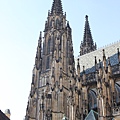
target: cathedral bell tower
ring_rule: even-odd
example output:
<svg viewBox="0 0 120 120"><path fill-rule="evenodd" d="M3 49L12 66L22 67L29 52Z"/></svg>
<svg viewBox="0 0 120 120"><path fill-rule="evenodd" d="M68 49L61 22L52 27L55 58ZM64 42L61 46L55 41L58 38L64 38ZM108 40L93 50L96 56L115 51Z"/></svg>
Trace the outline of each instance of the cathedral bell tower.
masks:
<svg viewBox="0 0 120 120"><path fill-rule="evenodd" d="M40 31L40 38L39 36L37 51L35 61L35 65L33 71L33 77L32 81L30 94L29 97L28 104L26 112L26 120L60 120L62 119L64 115L68 117L69 117L69 111L67 103L67 95L69 94L69 90L72 82L73 84L74 82L74 78L73 80L74 75L71 76L72 73L75 73L75 65L73 51L72 35L72 31L68 21L66 23L66 12L64 15L63 12L61 0L53 0L52 8L51 11L48 11L48 15L46 23L45 21L44 37L42 37L42 33ZM71 80L69 78L70 76Z"/></svg>
<svg viewBox="0 0 120 120"><path fill-rule="evenodd" d="M72 40L71 32L72 32L68 21L66 25L66 12L64 15L63 13L61 0L54 0L53 3L52 7L51 12L49 10L48 15L48 17L46 22L45 23L44 35L43 48L43 57L42 64L45 64L42 67L42 72L45 72L52 68L51 67L53 59L57 61L55 62L61 62L63 64L63 68L62 68L66 73L68 72L68 68L66 67L69 63L69 58L73 56L71 56L71 52L73 52L72 42L71 38Z"/></svg>

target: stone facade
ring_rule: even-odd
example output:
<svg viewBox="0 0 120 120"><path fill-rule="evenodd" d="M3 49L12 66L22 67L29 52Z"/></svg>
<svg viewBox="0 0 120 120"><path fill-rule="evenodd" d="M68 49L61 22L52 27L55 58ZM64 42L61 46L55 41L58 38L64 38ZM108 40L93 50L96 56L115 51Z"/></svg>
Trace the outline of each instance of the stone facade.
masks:
<svg viewBox="0 0 120 120"><path fill-rule="evenodd" d="M91 33L88 20L88 16L86 16L85 29L83 42L81 44L80 49L81 53L79 58L74 60L73 50L72 35L72 30L68 21L66 24L66 12L64 15L63 13L61 0L54 0L51 11L48 12L48 17L45 26L44 33L44 37L42 37L42 32L40 32L35 60L35 65L33 69L31 88L27 106L25 120L60 120L64 119L73 120L87 120L91 113L96 113L94 114L98 116L92 117L101 120L111 120L116 117L117 118L120 114L120 107L119 109L120 101L119 95L120 93L120 87L119 83L120 79L120 53L118 48L120 44L113 45L108 48L106 46L105 50L96 50L97 46L94 44ZM98 63L96 59L101 59ZM89 113L92 109L92 111L89 115Z"/></svg>

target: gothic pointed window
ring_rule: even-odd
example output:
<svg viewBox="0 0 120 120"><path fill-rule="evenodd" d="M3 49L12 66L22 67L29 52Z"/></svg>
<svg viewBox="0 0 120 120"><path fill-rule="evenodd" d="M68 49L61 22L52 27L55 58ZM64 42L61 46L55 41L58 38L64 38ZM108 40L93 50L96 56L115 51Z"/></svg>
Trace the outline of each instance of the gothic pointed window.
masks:
<svg viewBox="0 0 120 120"><path fill-rule="evenodd" d="M95 90L90 90L88 96L89 106L89 110L94 109L92 110L96 110L97 106L97 98Z"/></svg>
<svg viewBox="0 0 120 120"><path fill-rule="evenodd" d="M50 27L52 27L52 20L50 20Z"/></svg>
<svg viewBox="0 0 120 120"><path fill-rule="evenodd" d="M43 43L43 56L45 53L45 43Z"/></svg>
<svg viewBox="0 0 120 120"><path fill-rule="evenodd" d="M117 82L115 85L116 91L116 103L119 104L120 104L120 86Z"/></svg>
<svg viewBox="0 0 120 120"><path fill-rule="evenodd" d="M42 85L42 78L40 78L39 85L40 88Z"/></svg>
<svg viewBox="0 0 120 120"><path fill-rule="evenodd" d="M50 37L48 40L47 50L47 54L51 54L50 53L51 41Z"/></svg>
<svg viewBox="0 0 120 120"><path fill-rule="evenodd" d="M46 65L46 69L49 69L49 58L50 60L49 56L47 56Z"/></svg>
<svg viewBox="0 0 120 120"><path fill-rule="evenodd" d="M56 22L56 27L59 28L59 19L57 17Z"/></svg>

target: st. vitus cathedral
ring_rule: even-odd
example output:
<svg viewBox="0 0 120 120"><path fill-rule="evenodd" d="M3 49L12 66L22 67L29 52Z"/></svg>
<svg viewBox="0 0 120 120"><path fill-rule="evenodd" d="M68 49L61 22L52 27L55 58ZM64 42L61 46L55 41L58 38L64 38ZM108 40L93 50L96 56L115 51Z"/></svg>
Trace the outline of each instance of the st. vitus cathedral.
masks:
<svg viewBox="0 0 120 120"><path fill-rule="evenodd" d="M108 46L103 49L97 50L97 45L93 41L88 19L88 17L86 14L85 21L85 28L83 40L80 46L80 54L78 58L74 58L73 50L72 35L72 30L68 21L66 24L66 12L64 15L63 12L61 0L53 0L52 10L48 12L48 17L46 22L44 32L44 37L42 36L42 32L40 32L35 60L35 64L33 70L31 89L28 101L26 112L25 120L111 120L115 119L116 120L120 120L120 75L120 51L119 53L120 41L116 44Z"/></svg>

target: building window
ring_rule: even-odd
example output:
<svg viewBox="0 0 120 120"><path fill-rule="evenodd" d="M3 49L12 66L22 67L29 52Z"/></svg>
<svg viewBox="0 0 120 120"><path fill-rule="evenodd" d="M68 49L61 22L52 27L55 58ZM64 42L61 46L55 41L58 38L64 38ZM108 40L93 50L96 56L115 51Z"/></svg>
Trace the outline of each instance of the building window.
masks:
<svg viewBox="0 0 120 120"><path fill-rule="evenodd" d="M45 53L45 43L43 43L43 56Z"/></svg>
<svg viewBox="0 0 120 120"><path fill-rule="evenodd" d="M116 91L116 102L119 106L120 104L120 86L117 82L115 85Z"/></svg>
<svg viewBox="0 0 120 120"><path fill-rule="evenodd" d="M47 48L47 54L50 54L50 49L51 39L49 37Z"/></svg>
<svg viewBox="0 0 120 120"><path fill-rule="evenodd" d="M39 83L39 87L43 86L42 85L42 80L40 79Z"/></svg>
<svg viewBox="0 0 120 120"><path fill-rule="evenodd" d="M48 55L47 57L46 64L46 69L49 69L49 64L50 60L48 59L50 59Z"/></svg>
<svg viewBox="0 0 120 120"><path fill-rule="evenodd" d="M59 28L59 19L57 17L56 22L56 27Z"/></svg>
<svg viewBox="0 0 120 120"><path fill-rule="evenodd" d="M96 111L97 105L97 99L96 92L94 90L90 90L88 96L89 108L90 111L92 109Z"/></svg>

